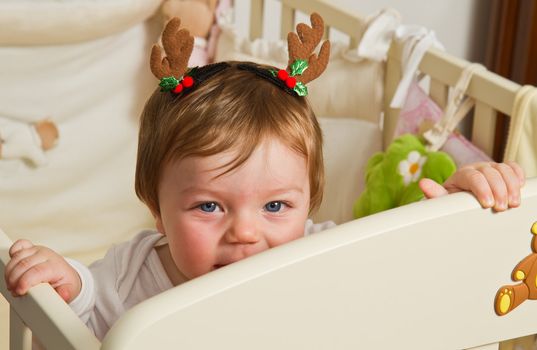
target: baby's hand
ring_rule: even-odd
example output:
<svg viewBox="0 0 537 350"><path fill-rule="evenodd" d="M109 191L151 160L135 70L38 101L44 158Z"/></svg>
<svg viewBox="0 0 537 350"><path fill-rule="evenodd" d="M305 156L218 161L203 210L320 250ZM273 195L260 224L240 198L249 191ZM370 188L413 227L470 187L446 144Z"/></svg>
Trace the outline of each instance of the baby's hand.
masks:
<svg viewBox="0 0 537 350"><path fill-rule="evenodd" d="M435 198L450 193L465 191L469 191L474 194L484 208L489 208L493 207L495 211L503 211L520 205L520 188L525 184L525 177L523 169L516 163L512 162L501 163L489 162L481 162L464 166L457 170L442 186L430 179L421 179L419 185L427 198Z"/></svg>
<svg viewBox="0 0 537 350"><path fill-rule="evenodd" d="M81 283L80 278L76 270L61 256L52 250L42 246L36 246L27 240L17 240L11 247L9 252L11 259L7 265L5 271L5 279L8 291L9 289L14 297L26 294L30 288L40 283L49 283L64 300L69 303L80 293L81 287Z"/></svg>

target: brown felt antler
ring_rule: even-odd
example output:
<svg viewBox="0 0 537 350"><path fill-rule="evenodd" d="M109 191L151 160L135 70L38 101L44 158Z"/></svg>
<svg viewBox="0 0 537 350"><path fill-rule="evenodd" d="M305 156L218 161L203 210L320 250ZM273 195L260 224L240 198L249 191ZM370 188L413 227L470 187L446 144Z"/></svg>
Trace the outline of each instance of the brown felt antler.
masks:
<svg viewBox="0 0 537 350"><path fill-rule="evenodd" d="M181 21L178 17L173 17L167 24L162 35L162 43L166 56L162 59L162 49L158 44L153 45L150 58L150 65L152 73L159 79L167 77L172 77L180 78L187 70L188 66L188 62L194 46L194 37L185 29L179 29Z"/></svg>
<svg viewBox="0 0 537 350"><path fill-rule="evenodd" d="M321 40L324 32L324 22L321 16L316 13L312 13L310 19L312 25L311 27L303 23L297 25L297 34L292 32L288 33L288 42L289 56L288 71L292 64L298 59L308 61L308 68L300 75L296 76L296 80L305 84L317 78L325 69L329 60L330 50L330 43L327 39L322 45L318 56L313 52Z"/></svg>

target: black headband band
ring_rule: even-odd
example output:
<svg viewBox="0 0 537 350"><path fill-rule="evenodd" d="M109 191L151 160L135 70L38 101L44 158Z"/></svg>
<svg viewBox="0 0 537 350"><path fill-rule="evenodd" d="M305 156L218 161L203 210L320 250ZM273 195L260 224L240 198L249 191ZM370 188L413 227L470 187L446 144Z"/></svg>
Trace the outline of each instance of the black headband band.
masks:
<svg viewBox="0 0 537 350"><path fill-rule="evenodd" d="M179 80L173 77L163 78L160 83L161 91L171 91L176 94L185 95L194 90L196 86L201 84L212 77L232 66L227 62L220 62L198 67L194 67L188 70L183 77ZM295 90L287 86L284 80L278 77L276 71L260 67L255 64L246 62L237 64L237 68L251 72L257 76L269 81L283 90L287 93L293 96L299 96Z"/></svg>
<svg viewBox="0 0 537 350"><path fill-rule="evenodd" d="M261 68L253 64L246 63L242 63L237 66L240 69L249 71L271 82L289 94L295 96L299 96L294 90L290 88L286 85L284 80L279 79L273 72L265 68Z"/></svg>
<svg viewBox="0 0 537 350"><path fill-rule="evenodd" d="M188 70L180 80L173 77L168 77L161 79L159 86L161 86L161 91L171 91L176 94L186 95L194 89L194 88L213 76L223 71L231 66L229 63L225 62L216 63L207 65L200 67L194 67Z"/></svg>

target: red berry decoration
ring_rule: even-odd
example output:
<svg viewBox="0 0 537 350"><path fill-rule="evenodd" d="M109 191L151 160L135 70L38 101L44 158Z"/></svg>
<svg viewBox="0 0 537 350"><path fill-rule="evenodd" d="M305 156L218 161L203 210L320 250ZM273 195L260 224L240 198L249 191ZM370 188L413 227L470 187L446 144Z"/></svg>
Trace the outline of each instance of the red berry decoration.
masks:
<svg viewBox="0 0 537 350"><path fill-rule="evenodd" d="M194 81L192 77L191 76L187 76L183 78L182 83L183 84L185 88L190 88L194 83Z"/></svg>
<svg viewBox="0 0 537 350"><path fill-rule="evenodd" d="M178 94L183 90L183 86L180 82L173 90L173 93Z"/></svg>
<svg viewBox="0 0 537 350"><path fill-rule="evenodd" d="M277 75L279 79L285 81L288 77L288 73L287 71L282 69L278 71Z"/></svg>
<svg viewBox="0 0 537 350"><path fill-rule="evenodd" d="M295 87L296 83L296 78L292 77L288 77L285 81L286 86L292 89Z"/></svg>

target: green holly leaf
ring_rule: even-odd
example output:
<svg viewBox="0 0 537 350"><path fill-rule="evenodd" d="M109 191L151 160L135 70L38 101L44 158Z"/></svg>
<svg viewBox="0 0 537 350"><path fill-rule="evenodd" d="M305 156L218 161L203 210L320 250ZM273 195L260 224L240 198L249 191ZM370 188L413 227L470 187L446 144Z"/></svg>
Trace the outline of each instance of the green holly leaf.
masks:
<svg viewBox="0 0 537 350"><path fill-rule="evenodd" d="M275 78L277 75L277 71L273 69L269 69L269 71Z"/></svg>
<svg viewBox="0 0 537 350"><path fill-rule="evenodd" d="M174 89L179 83L179 82L175 77L171 76L172 77L165 77L161 79L159 86L161 86L161 91L170 91Z"/></svg>
<svg viewBox="0 0 537 350"><path fill-rule="evenodd" d="M301 82L297 82L293 90L300 96L306 96L308 95L308 91L306 86Z"/></svg>
<svg viewBox="0 0 537 350"><path fill-rule="evenodd" d="M291 76L300 75L304 72L304 70L308 68L308 63L306 60L298 59L296 60L295 60L291 66Z"/></svg>

